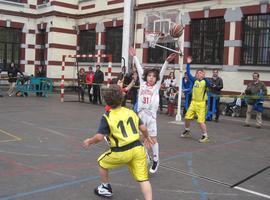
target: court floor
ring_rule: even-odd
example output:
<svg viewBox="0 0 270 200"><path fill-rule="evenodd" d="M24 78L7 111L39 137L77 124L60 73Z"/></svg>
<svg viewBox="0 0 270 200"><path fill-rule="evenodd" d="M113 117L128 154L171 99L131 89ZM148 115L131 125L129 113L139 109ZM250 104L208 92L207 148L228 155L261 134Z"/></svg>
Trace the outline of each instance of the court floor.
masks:
<svg viewBox="0 0 270 200"><path fill-rule="evenodd" d="M40 98L33 96L25 98L17 97L7 97L1 98L0 105L0 200L25 199L29 200L66 199L95 200L101 198L94 195L93 190L99 183L98 169L96 160L99 155L107 149L105 142L94 145L87 150L82 147L82 140L94 134L98 127L100 118L104 110L103 106L92 105L87 103L71 102L61 103L58 95L50 95L49 98ZM154 199L159 200L247 200L270 199L270 136L269 132L270 122L265 122L265 126L261 129L242 127L243 119L223 117L219 123L208 122L208 131L211 141L206 144L199 143L200 133L197 123L193 123L191 128L192 138L180 138L180 133L184 130L183 125L172 123L174 119L161 113L158 117L158 137L160 145L160 166L157 174L151 176L150 180L153 188ZM131 177L126 166L118 169L111 171L110 176L114 194L113 199L126 200L143 200L139 186Z"/></svg>

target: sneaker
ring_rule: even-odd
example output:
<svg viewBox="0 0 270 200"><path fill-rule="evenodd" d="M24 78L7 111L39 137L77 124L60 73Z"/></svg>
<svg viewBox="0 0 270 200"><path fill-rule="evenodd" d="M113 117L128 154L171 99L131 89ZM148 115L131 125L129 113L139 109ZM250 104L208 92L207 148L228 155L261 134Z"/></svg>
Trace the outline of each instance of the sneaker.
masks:
<svg viewBox="0 0 270 200"><path fill-rule="evenodd" d="M191 134L190 130L185 130L181 135L181 137L186 137L191 136Z"/></svg>
<svg viewBox="0 0 270 200"><path fill-rule="evenodd" d="M257 129L261 129L261 126L259 125L256 126Z"/></svg>
<svg viewBox="0 0 270 200"><path fill-rule="evenodd" d="M153 161L152 167L150 168L149 172L153 174L156 173L159 165L159 161Z"/></svg>
<svg viewBox="0 0 270 200"><path fill-rule="evenodd" d="M199 141L201 143L205 143L210 141L208 137L208 136L203 135Z"/></svg>
<svg viewBox="0 0 270 200"><path fill-rule="evenodd" d="M103 197L112 197L112 195L113 195L111 186L109 183L106 187L104 184L99 185L97 188L96 187L94 191L96 195Z"/></svg>
<svg viewBox="0 0 270 200"><path fill-rule="evenodd" d="M250 125L245 123L243 126L246 127L250 127Z"/></svg>

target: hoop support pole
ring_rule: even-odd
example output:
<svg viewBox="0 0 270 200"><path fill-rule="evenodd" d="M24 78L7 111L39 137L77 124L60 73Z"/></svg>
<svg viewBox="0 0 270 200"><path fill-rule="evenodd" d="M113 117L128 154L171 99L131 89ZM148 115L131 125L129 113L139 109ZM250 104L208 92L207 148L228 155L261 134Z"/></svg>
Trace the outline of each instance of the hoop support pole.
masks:
<svg viewBox="0 0 270 200"><path fill-rule="evenodd" d="M154 45L157 46L161 48L163 48L176 53L180 54L180 56L183 56L183 53L181 51L177 51L173 49L167 47L157 44Z"/></svg>

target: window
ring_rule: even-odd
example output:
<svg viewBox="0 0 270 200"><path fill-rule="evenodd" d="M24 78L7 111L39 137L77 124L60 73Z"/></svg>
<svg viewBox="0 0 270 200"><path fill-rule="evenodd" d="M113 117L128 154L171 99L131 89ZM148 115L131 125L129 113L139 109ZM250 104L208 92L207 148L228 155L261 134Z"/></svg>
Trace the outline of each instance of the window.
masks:
<svg viewBox="0 0 270 200"><path fill-rule="evenodd" d="M96 37L96 33L95 30L88 30L86 31L80 31L79 40L79 45L80 49L78 53L81 54L95 54ZM78 58L78 61L81 62L95 62L96 59L94 58Z"/></svg>
<svg viewBox="0 0 270 200"><path fill-rule="evenodd" d="M169 54L174 53L166 49L161 48L156 46L157 47L153 48L149 47L148 50L148 63L164 63L166 59L169 55ZM175 49L175 43L164 43L160 44L160 45L173 49Z"/></svg>
<svg viewBox="0 0 270 200"><path fill-rule="evenodd" d="M15 65L18 66L20 62L20 54L21 34L21 30L17 29L8 28L0 27L0 68L6 70L11 62L14 61Z"/></svg>
<svg viewBox="0 0 270 200"><path fill-rule="evenodd" d="M270 63L270 14L265 14L263 15L255 15L245 16L243 19L243 38L242 45L241 64L248 65L269 65Z"/></svg>
<svg viewBox="0 0 270 200"><path fill-rule="evenodd" d="M106 42L105 40L106 47L106 51L105 49L106 54L111 54L112 56L112 62L114 62L121 63L122 55L122 36L123 28L121 27L113 27L115 28L110 28L106 29Z"/></svg>
<svg viewBox="0 0 270 200"><path fill-rule="evenodd" d="M225 22L223 18L210 18L208 19L192 20L191 25L191 54L193 58L193 63L200 64L223 64L223 60L224 38L224 24Z"/></svg>

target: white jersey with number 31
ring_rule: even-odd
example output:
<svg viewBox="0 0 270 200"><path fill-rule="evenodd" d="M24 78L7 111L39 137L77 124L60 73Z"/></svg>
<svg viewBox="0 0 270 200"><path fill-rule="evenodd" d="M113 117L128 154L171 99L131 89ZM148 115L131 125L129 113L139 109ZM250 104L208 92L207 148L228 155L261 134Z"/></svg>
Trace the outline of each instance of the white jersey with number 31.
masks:
<svg viewBox="0 0 270 200"><path fill-rule="evenodd" d="M156 118L157 111L159 106L159 92L161 84L168 62L166 60L163 65L159 75L159 81L157 81L155 85L151 86L147 82L143 80L143 70L138 59L135 55L134 58L137 69L140 82L140 87L138 97L138 112L139 114L142 110L143 111L147 114L153 116L151 117Z"/></svg>

